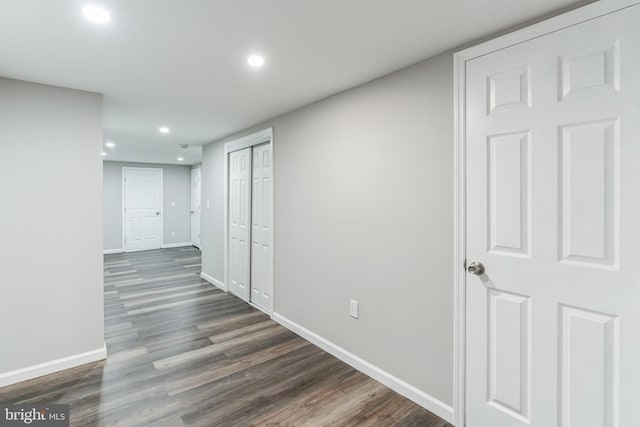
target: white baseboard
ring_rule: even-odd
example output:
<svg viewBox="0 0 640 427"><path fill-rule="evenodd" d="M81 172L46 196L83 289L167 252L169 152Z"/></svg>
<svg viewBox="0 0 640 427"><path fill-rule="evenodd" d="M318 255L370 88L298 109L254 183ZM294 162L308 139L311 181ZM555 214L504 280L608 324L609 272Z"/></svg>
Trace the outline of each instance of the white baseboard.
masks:
<svg viewBox="0 0 640 427"><path fill-rule="evenodd" d="M107 355L106 343L102 348L79 354L55 360L0 374L0 387L3 387L49 374L83 365L89 363L101 360L106 359Z"/></svg>
<svg viewBox="0 0 640 427"><path fill-rule="evenodd" d="M210 283L216 286L222 290L226 292L227 292L227 290L225 286L222 282L203 272L201 272L200 276L205 280Z"/></svg>
<svg viewBox="0 0 640 427"><path fill-rule="evenodd" d="M452 423L454 418L453 409L452 407L372 364L366 361L292 321L275 312L272 317L275 321L353 367L383 384L442 418L448 422Z"/></svg>
<svg viewBox="0 0 640 427"><path fill-rule="evenodd" d="M170 248L185 247L192 246L192 243L190 242L182 242L180 243L163 244L162 243L161 248Z"/></svg>
<svg viewBox="0 0 640 427"><path fill-rule="evenodd" d="M123 248L120 248L116 249L109 249L103 250L103 254L113 254L124 253L124 249Z"/></svg>

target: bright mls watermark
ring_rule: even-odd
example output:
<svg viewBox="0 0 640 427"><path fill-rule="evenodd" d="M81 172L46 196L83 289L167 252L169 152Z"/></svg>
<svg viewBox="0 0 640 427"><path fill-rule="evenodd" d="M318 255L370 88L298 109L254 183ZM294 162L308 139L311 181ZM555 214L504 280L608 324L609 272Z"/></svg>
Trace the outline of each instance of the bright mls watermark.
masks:
<svg viewBox="0 0 640 427"><path fill-rule="evenodd" d="M40 405L4 405L0 404L0 427L30 426L45 427L69 427L69 405L58 404Z"/></svg>

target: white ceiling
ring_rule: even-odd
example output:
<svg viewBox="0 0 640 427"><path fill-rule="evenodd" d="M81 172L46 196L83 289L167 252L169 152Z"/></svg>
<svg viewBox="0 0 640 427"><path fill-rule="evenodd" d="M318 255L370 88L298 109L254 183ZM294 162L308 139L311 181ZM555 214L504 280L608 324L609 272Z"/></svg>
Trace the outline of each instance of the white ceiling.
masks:
<svg viewBox="0 0 640 427"><path fill-rule="evenodd" d="M398 69L443 51L572 4L574 0L103 0L0 0L0 76L103 93L105 139L117 143L115 149L106 149L108 160L178 163L176 159L181 154L188 165L200 161L201 145L269 118ZM102 27L84 20L81 9L86 3L99 4L112 12L112 22ZM253 52L264 55L267 63L260 70L247 67L246 57ZM170 126L172 132L162 136L158 131L160 125ZM196 145L186 150L179 148L180 143Z"/></svg>

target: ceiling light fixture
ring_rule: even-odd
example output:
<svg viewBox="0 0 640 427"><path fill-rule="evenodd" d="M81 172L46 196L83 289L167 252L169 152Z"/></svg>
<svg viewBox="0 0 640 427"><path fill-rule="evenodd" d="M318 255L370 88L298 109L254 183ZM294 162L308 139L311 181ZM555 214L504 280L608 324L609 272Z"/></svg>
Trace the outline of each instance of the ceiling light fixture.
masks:
<svg viewBox="0 0 640 427"><path fill-rule="evenodd" d="M115 143L110 141L105 143L106 147L111 148L113 148L115 145Z"/></svg>
<svg viewBox="0 0 640 427"><path fill-rule="evenodd" d="M178 157L177 160L181 162L184 160L182 157Z"/></svg>
<svg viewBox="0 0 640 427"><path fill-rule="evenodd" d="M87 5L82 10L85 17L90 21L97 24L106 24L111 21L111 17L110 13L106 10L98 6L92 5Z"/></svg>
<svg viewBox="0 0 640 427"><path fill-rule="evenodd" d="M259 67L263 66L265 61L264 57L263 57L259 55L252 55L247 58L247 60L248 64L252 67L258 68Z"/></svg>
<svg viewBox="0 0 640 427"><path fill-rule="evenodd" d="M159 132L160 132L164 134L166 134L170 132L170 129L168 127L164 126L160 127L159 128Z"/></svg>

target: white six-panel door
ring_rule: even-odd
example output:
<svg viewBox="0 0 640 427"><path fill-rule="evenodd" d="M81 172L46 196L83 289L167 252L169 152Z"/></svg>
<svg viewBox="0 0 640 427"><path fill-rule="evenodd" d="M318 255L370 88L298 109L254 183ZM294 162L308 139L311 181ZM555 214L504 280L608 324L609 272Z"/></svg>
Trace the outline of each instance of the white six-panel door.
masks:
<svg viewBox="0 0 640 427"><path fill-rule="evenodd" d="M125 251L134 251L156 249L161 248L161 229L162 199L161 195L162 187L162 171L157 169L140 169L124 168L124 223Z"/></svg>
<svg viewBox="0 0 640 427"><path fill-rule="evenodd" d="M251 229L250 225L251 217L251 147L228 154L229 166L229 213L229 247L228 256L229 270L228 275L229 281L228 285L229 291L247 301L250 299L251 251L250 241L251 237Z"/></svg>
<svg viewBox="0 0 640 427"><path fill-rule="evenodd" d="M267 311L272 311L272 283L273 279L272 268L273 260L272 237L272 211L271 176L272 172L271 159L271 145L267 143L253 147L252 178L252 211L251 222L252 226L251 239L251 301Z"/></svg>
<svg viewBox="0 0 640 427"><path fill-rule="evenodd" d="M191 207L190 211L191 215L191 244L199 248L200 248L201 232L201 168L196 168L191 170Z"/></svg>
<svg viewBox="0 0 640 427"><path fill-rule="evenodd" d="M640 427L640 267L640 60L640 6L635 6L468 61L466 70L467 262L483 262L486 274L466 276L467 320L466 414L468 427L591 427Z"/></svg>

